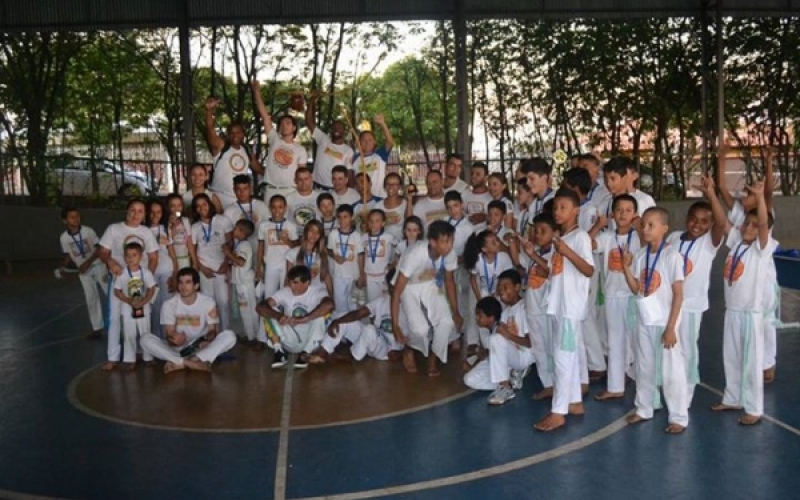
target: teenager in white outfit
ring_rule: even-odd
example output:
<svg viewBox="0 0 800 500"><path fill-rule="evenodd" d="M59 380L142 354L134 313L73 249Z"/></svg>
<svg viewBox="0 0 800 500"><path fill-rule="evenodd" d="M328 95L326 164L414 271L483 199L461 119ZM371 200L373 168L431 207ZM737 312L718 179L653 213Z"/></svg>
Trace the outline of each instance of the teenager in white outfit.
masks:
<svg viewBox="0 0 800 500"><path fill-rule="evenodd" d="M158 289L155 298L152 303L151 328L147 331L163 338L160 320L160 313L163 303L171 296L173 289L178 268L177 258L169 228L169 221L165 214L164 206L160 201L154 200L149 202L148 207L147 225L153 234L159 246L159 262L154 275Z"/></svg>
<svg viewBox="0 0 800 500"><path fill-rule="evenodd" d="M388 289L386 283L386 276L390 265L393 260L396 243L395 239L384 230L385 218L384 212L378 209L374 209L369 212L367 220L367 232L362 235L362 247L364 251L359 257L359 287L366 289L366 301L371 302L384 295L388 295Z"/></svg>
<svg viewBox="0 0 800 500"><path fill-rule="evenodd" d="M224 212L225 217L229 219L234 225L238 220L244 219L251 221L255 228L258 228L260 223L269 219L270 215L270 210L266 203L258 199L253 198L252 193L252 179L246 175L237 175L233 180L233 187L236 198L234 202L227 206ZM254 256L257 251L258 247L257 233L253 232L248 241L252 248Z"/></svg>
<svg viewBox="0 0 800 500"><path fill-rule="evenodd" d="M248 242L248 238L252 235L255 229L252 222L247 219L241 219L236 222L233 231L233 241L231 246L223 245L223 251L232 264L231 273L231 282L236 303L244 329L244 338L257 350L263 350L266 345L267 339L256 311L255 275L253 263L254 259L254 254L251 246Z"/></svg>
<svg viewBox="0 0 800 500"><path fill-rule="evenodd" d="M198 194L206 194L212 202L218 213L222 213L224 209L220 199L208 186L209 173L207 165L197 163L191 166L188 173L189 178L187 190L183 193L182 198L184 206L184 210L185 214L193 218L192 208L192 199Z"/></svg>
<svg viewBox="0 0 800 500"><path fill-rule="evenodd" d="M683 301L683 261L678 250L665 242L669 229L669 212L661 207L651 207L644 212L641 222L643 246L635 256L630 252L625 253L624 272L627 284L636 297L639 323L636 344L636 384L635 413L627 417L628 423L634 424L653 419L654 409L661 406L660 386L662 388L668 412L668 425L664 431L670 434L681 434L689 424L688 407L688 388L683 352L677 332Z"/></svg>
<svg viewBox="0 0 800 500"><path fill-rule="evenodd" d="M79 279L83 290L89 315L92 331L86 338L93 339L101 339L104 323L101 295L98 288L105 294L108 277L108 273L99 258L99 252L98 248L99 240L94 230L90 227L81 225L81 217L77 208L67 207L61 211L61 217L66 229L60 236L59 240L63 256L61 267L65 267L71 262L77 267Z"/></svg>
<svg viewBox="0 0 800 500"><path fill-rule="evenodd" d="M109 302L108 349L107 353L108 361L103 368L111 371L121 359L121 345L120 341L121 333L122 302L111 292L114 288L114 281L122 275L125 269L124 250L126 245L133 242L139 243L143 247L142 267L146 268L152 273L158 268L158 245L151 231L143 224L146 212L146 204L140 200L131 200L127 205L125 222L109 225L100 240L100 259L107 265L109 272L108 290Z"/></svg>
<svg viewBox="0 0 800 500"><path fill-rule="evenodd" d="M144 335L142 339L142 348L157 358L166 361L163 372L168 373L182 370L186 368L196 371L211 372L211 366L218 356L234 347L236 340L235 334L230 330L219 331L219 316L214 299L199 292L200 282L200 275L196 269L184 268L177 273L177 294L168 300L163 306L161 319L166 339L161 339L151 334Z"/></svg>
<svg viewBox="0 0 800 500"><path fill-rule="evenodd" d="M353 211L351 205L342 205L337 208L337 219L340 226L329 233L327 246L329 255L333 262L331 270L334 294L335 312L334 316L339 317L354 309L351 297L355 283L359 276L359 269L358 264L360 255L364 252L361 235L354 226Z"/></svg>
<svg viewBox="0 0 800 500"><path fill-rule="evenodd" d="M220 317L220 325L223 330L227 330L229 326L230 312L230 296L227 278L229 267L223 251L223 245L231 245L233 225L224 215L217 214L207 195L201 194L195 197L193 201L193 211L197 216L192 226L192 237L189 249L194 267L200 274L201 291L215 300Z"/></svg>
<svg viewBox="0 0 800 500"><path fill-rule="evenodd" d="M124 258L126 266L123 272L114 282L115 296L122 304L120 309L124 343L123 362L129 371L135 370L138 339L149 332L151 328L150 316L151 312L150 302L156 293L156 282L152 273L141 266L143 247L137 242L132 242L125 245ZM144 361L148 363L152 361L152 355L144 349L143 356ZM107 371L114 369L109 362L102 368Z"/></svg>
<svg viewBox="0 0 800 500"><path fill-rule="evenodd" d="M278 193L270 199L269 206L271 217L260 222L257 227L258 239L258 245L256 255L256 279L263 283L263 296L268 297L284 286L286 277L285 258L288 251L297 245L298 236L296 225L286 218L286 199Z"/></svg>

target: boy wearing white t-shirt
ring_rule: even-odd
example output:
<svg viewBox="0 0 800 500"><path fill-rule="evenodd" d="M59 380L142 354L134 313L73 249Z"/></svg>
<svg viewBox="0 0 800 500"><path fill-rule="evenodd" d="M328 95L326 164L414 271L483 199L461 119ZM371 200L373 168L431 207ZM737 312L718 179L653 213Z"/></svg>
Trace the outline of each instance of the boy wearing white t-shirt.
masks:
<svg viewBox="0 0 800 500"><path fill-rule="evenodd" d="M350 205L342 205L337 208L337 219L340 227L332 230L328 236L328 253L333 262L331 271L334 294L333 300L335 305L335 317L342 316L353 309L351 297L355 283L360 274L359 267L359 257L364 252L362 236L354 227L353 210Z"/></svg>
<svg viewBox="0 0 800 500"><path fill-rule="evenodd" d="M458 260L459 266L455 275L461 316L466 319L467 324L474 324L474 311L470 311L470 275L463 266L463 256L467 241L475 229L464 212L464 207L461 193L455 189L445 193L445 204L448 215L447 222L455 228L453 249Z"/></svg>
<svg viewBox="0 0 800 500"><path fill-rule="evenodd" d="M333 302L323 286L311 286L311 272L307 267L298 265L290 269L287 275L288 286L282 288L257 306L257 313L265 318L264 322L268 337L274 350L273 369L285 366L287 361L284 351L291 353L301 353L305 354L294 363L295 368L305 368L308 363L304 356L317 349L325 338L325 318L333 309Z"/></svg>
<svg viewBox="0 0 800 500"><path fill-rule="evenodd" d="M359 287L366 289L366 302L371 302L388 293L386 285L386 276L389 265L394 259L394 250L396 243L394 237L384 231L385 215L383 211L374 209L369 212L367 223L367 233L362 236L362 247L364 251L359 257Z"/></svg>
<svg viewBox="0 0 800 500"><path fill-rule="evenodd" d="M200 276L196 269L184 268L177 273L177 294L165 302L162 308L161 319L166 338L163 340L152 334L144 335L141 342L144 351L148 352L157 358L166 361L163 372L170 373L188 368L194 371L210 372L212 364L218 356L234 347L236 340L235 334L229 330L219 331L219 317L214 299L199 292Z"/></svg>
<svg viewBox="0 0 800 500"><path fill-rule="evenodd" d="M548 314L554 318L553 340L554 344L554 390L551 411L546 417L535 424L534 429L544 432L552 431L566 425L566 414L584 415L581 381L584 375L581 368L581 351L585 349L582 334L582 323L587 313L590 282L594 269L590 236L578 227L578 218L580 210L580 201L577 195L567 188L561 188L555 194L553 206L553 217L560 228L561 236L552 242L556 252L552 259L550 274L551 286L548 298Z"/></svg>
<svg viewBox="0 0 800 500"><path fill-rule="evenodd" d="M653 419L654 406L660 406L659 386L661 386L668 411L668 426L664 429L667 434L679 434L684 432L689 422L686 372L683 352L677 332L683 301L683 261L677 249L667 244L665 239L669 229L669 211L659 207L653 207L646 210L641 221L643 246L635 256L630 252L625 253L624 275L629 288L636 296L639 323L636 344L636 384L635 413L626 418L630 425Z"/></svg>
<svg viewBox="0 0 800 500"><path fill-rule="evenodd" d="M115 296L122 303L121 308L124 344L123 361L127 366L127 371L134 371L136 363L137 339L150 332L150 302L156 291L156 282L152 273L141 266L143 248L138 242L132 242L125 246L124 256L126 267L123 273L114 281ZM103 371L112 371L115 367L116 363L109 361L103 367ZM152 362L152 355L146 350L143 353L144 362Z"/></svg>
<svg viewBox="0 0 800 500"><path fill-rule="evenodd" d="M61 267L66 267L71 261L76 266L86 302L92 329L92 333L86 337L92 339L101 339L104 325L101 295L98 291L98 286L104 293L108 278L108 273L99 258L98 244L99 240L94 230L87 226L82 225L79 211L72 207L62 209L61 218L67 229L61 235L59 240L63 255Z"/></svg>
<svg viewBox="0 0 800 500"><path fill-rule="evenodd" d="M290 221L286 219L286 198L281 195L275 195L270 200L269 206L272 217L263 221L258 226L258 247L256 255L256 278L264 284L264 296L268 297L283 286L285 279L285 256L289 249L297 245L298 235L296 226Z"/></svg>
<svg viewBox="0 0 800 500"><path fill-rule="evenodd" d="M263 350L267 340L264 331L261 327L259 318L255 311L256 304L255 283L255 273L253 267L254 256L252 248L247 241L254 231L253 223L246 219L241 219L234 225L232 247L227 245L223 247L226 257L232 261L231 276L231 283L233 287L233 292L243 325L245 337L249 343L253 344L256 350Z"/></svg>
<svg viewBox="0 0 800 500"><path fill-rule="evenodd" d="M392 330L399 341L406 345L403 357L404 366L409 373L416 373L416 363L412 349L418 350L428 357L428 375L433 378L439 375L436 358L447 363L448 343L456 339L463 322L459 312L454 273L458 266L453 247L454 228L445 221L435 221L428 227L428 242L419 241L405 251L399 262L395 285L392 295L391 311L392 315ZM406 331L402 329L399 321L401 303L410 326ZM433 328L433 340L429 342L429 323Z"/></svg>
<svg viewBox="0 0 800 500"><path fill-rule="evenodd" d="M527 323L525 303L521 298L521 277L516 270L511 269L503 272L499 277L498 296L505 306L498 322L489 337L489 357L478 364L464 376L464 381L467 386L476 390L493 390L488 399L489 405L501 405L515 398L515 390L522 389L522 381L535 360L531 346L531 331Z"/></svg>
<svg viewBox="0 0 800 500"><path fill-rule="evenodd" d="M236 198L234 202L226 207L223 214L234 224L238 221L244 219L251 221L254 227L258 227L260 222L266 220L270 217L270 212L268 206L262 201L252 197L252 191L251 178L246 175L237 175L233 180L233 187ZM257 251L258 241L255 234L252 234L249 241L254 253Z"/></svg>

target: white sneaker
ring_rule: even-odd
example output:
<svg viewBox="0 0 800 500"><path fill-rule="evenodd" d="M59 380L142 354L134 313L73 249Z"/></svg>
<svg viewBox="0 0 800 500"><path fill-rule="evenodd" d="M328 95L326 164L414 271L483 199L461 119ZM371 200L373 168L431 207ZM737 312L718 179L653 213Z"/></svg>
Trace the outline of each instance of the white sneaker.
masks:
<svg viewBox="0 0 800 500"><path fill-rule="evenodd" d="M523 386L524 379L530 371L530 367L526 367L525 369L521 370L511 370L510 375L510 380L511 388L516 391L521 390Z"/></svg>
<svg viewBox="0 0 800 500"><path fill-rule="evenodd" d="M493 405L502 405L516 397L514 390L508 387L503 386L499 386L496 390L492 392L488 399L488 404Z"/></svg>

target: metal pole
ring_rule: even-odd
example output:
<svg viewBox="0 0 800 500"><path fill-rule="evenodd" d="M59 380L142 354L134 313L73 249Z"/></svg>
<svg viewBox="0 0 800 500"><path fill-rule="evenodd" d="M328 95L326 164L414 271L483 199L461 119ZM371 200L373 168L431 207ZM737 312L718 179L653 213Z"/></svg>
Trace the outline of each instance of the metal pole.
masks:
<svg viewBox="0 0 800 500"><path fill-rule="evenodd" d="M469 168L471 160L471 143L469 135L470 125L470 114L468 96L468 89L466 33L467 31L463 0L457 0L455 13L453 21L455 52L455 71L457 106L457 126L458 130L456 143L457 151L465 157L464 168Z"/></svg>
<svg viewBox="0 0 800 500"><path fill-rule="evenodd" d="M181 108L183 139L184 164L191 166L195 161L194 117L192 87L191 68L190 37L190 33L188 19L185 17L179 29L180 51L181 91Z"/></svg>
<svg viewBox="0 0 800 500"><path fill-rule="evenodd" d="M710 129L708 104L709 94L710 69L711 63L709 41L709 22L708 1L703 2L700 22L701 24L701 59L702 70L701 83L701 110L702 144L701 148L702 164L702 173L707 176L709 169L709 155Z"/></svg>
<svg viewBox="0 0 800 500"><path fill-rule="evenodd" d="M717 0L716 5L716 33L717 55L717 100L716 104L717 114L717 155L721 154L724 148L725 132L725 104L724 100L725 92L725 77L723 27L722 4L722 0Z"/></svg>

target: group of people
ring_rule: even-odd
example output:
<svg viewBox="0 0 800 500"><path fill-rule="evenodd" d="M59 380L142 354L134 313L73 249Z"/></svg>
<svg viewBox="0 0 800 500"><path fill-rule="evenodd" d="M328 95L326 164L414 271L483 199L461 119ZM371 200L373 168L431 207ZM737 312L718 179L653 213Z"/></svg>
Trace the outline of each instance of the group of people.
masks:
<svg viewBox="0 0 800 500"><path fill-rule="evenodd" d="M213 169L197 164L190 170L190 188L184 195L170 194L163 200L129 202L125 222L110 225L101 238L81 221L77 209L64 209L63 252L78 268L96 338L108 331L108 361L102 369L113 370L120 361L133 370L139 350L144 361L165 360L165 373L185 369L209 371L214 360L238 342L231 326L234 315L242 319L239 340L257 350L272 349L272 367L283 367L294 352L296 369L341 358L400 360L408 372L417 372L416 351L426 358L428 376L435 377L451 353L463 360L466 386L491 392L487 402L498 406L513 399L533 366L543 388L533 399L552 399L551 413L533 426L542 432L564 427L568 415L582 415L588 384L605 380L606 389L595 396L600 402L622 398L629 379L636 383L635 411L628 419L631 424L652 419L663 398L668 410L668 433L678 434L686 430L699 367L698 339L703 311L707 309L711 264L724 241L730 249L723 275L726 306L724 341L725 395L712 410L742 410L740 424L756 424L763 414L763 385L775 376L777 281L771 256L778 244L772 237L771 172L738 200L709 177L702 177L704 200L693 203L687 215L685 230L670 231L669 213L636 187L639 169L633 160L618 156L604 163L591 154L575 156L558 189L553 185L552 166L542 158L523 159L514 173L514 200L506 176L477 161L468 166L468 183L463 180L464 158L450 153L442 170L428 170L424 197L385 165L393 140L381 116L375 117L387 143L378 149L372 132L360 132L356 153L346 142L344 124L335 121L328 136L314 124L314 100L308 103L306 123L317 143L313 172L308 169L305 149L294 142L298 123L289 115L272 122L254 83L254 94L271 147L263 167L245 144L242 126L231 123L223 140L216 132L213 98L207 101L207 137L214 159ZM268 188L264 200L253 199L254 176L263 175ZM99 289L108 291L108 308L104 316Z"/></svg>

